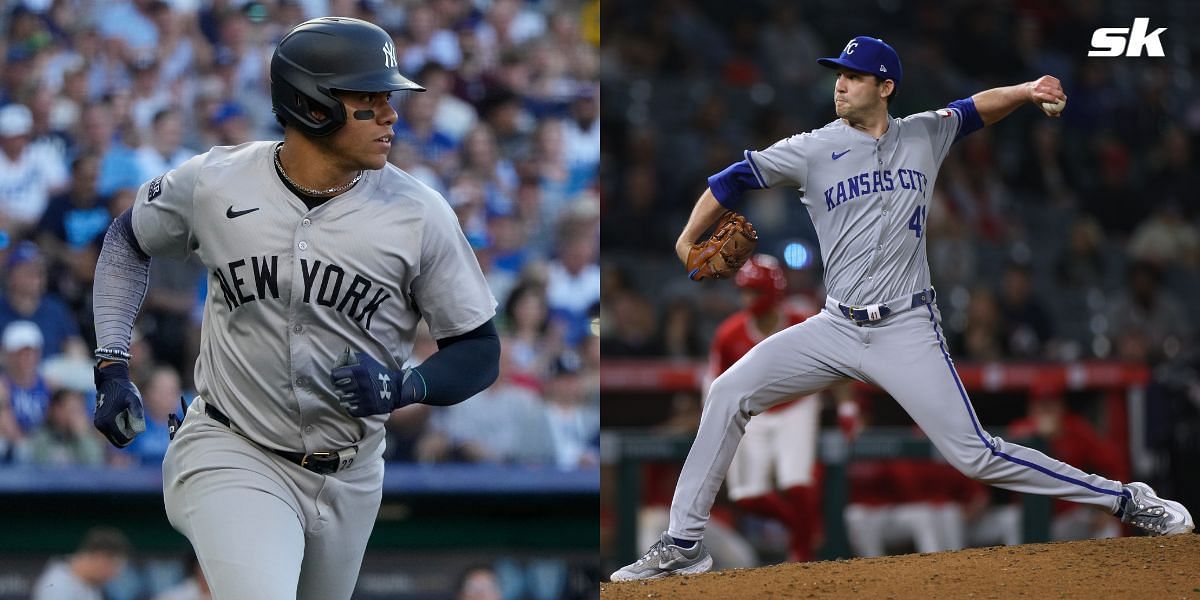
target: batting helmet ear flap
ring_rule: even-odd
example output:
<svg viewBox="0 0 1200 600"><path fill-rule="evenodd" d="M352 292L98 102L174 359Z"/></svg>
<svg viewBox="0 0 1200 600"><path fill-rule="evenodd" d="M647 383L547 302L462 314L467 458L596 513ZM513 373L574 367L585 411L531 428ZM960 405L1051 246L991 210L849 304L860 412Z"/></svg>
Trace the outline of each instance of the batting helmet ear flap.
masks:
<svg viewBox="0 0 1200 600"><path fill-rule="evenodd" d="M277 61L273 61L271 79L273 101L273 111L283 117L285 121L312 136L321 137L331 134L345 124L346 116L342 103L332 94L332 90L327 90L312 80L301 77L288 77L287 71L295 67L285 58L279 56ZM301 90L289 83L289 79L305 81L310 84L313 90ZM326 119L318 119L313 116L313 111L326 115Z"/></svg>

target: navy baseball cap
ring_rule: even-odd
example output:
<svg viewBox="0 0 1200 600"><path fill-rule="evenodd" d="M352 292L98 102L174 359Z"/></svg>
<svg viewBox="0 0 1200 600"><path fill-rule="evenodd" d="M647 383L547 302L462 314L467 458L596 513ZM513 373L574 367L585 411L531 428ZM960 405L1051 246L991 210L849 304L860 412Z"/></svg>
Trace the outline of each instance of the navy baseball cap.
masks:
<svg viewBox="0 0 1200 600"><path fill-rule="evenodd" d="M888 44L880 39L867 36L858 36L849 41L838 58L820 58L816 61L821 65L830 68L836 69L840 67L880 77L882 79L892 79L898 89L902 78L902 66L897 52Z"/></svg>
<svg viewBox="0 0 1200 600"><path fill-rule="evenodd" d="M5 263L6 268L11 270L15 267L29 262L41 260L41 254L37 245L31 241L23 241L12 248Z"/></svg>

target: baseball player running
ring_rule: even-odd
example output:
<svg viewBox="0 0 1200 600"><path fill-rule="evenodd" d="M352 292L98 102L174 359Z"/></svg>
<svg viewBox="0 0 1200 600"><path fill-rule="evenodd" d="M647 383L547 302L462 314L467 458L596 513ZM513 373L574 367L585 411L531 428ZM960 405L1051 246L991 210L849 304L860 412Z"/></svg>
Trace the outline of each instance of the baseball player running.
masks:
<svg viewBox="0 0 1200 600"><path fill-rule="evenodd" d="M695 441L684 465L673 497L669 530L642 558L612 574L614 582L708 571L712 562L702 539L710 508L750 418L787 399L810 394L848 378L876 384L897 400L952 465L972 479L1014 491L1041 494L1099 507L1152 534L1184 533L1194 529L1192 517L1180 503L1162 499L1145 483L1124 484L1089 473L989 434L981 427L948 353L928 269L924 236L927 212L940 165L953 143L969 133L998 121L1026 102L1038 103L1052 117L1067 99L1058 80L1048 75L1031 82L983 91L942 108L897 119L888 114L888 99L902 83L901 61L892 47L877 38L859 36L848 42L839 57L818 59L819 64L838 70L833 101L838 119L821 128L784 139L762 151L745 151L743 159L710 178L675 247L682 262L714 252L693 253L693 242L727 210L736 210L742 191L777 186L798 187L819 236L828 293L823 312L762 341L712 384ZM702 277L712 272L698 267L691 275Z"/></svg>
<svg viewBox="0 0 1200 600"><path fill-rule="evenodd" d="M215 599L349 599L382 496L384 425L390 411L412 403L446 405L459 402L488 386L498 375L499 342L492 321L496 304L450 207L438 193L386 162L397 114L388 99L392 92L424 90L400 74L391 36L373 24L348 18L319 18L299 25L282 39L271 60L272 107L285 129L284 140L214 148L140 187L135 205L110 225L97 266L94 299L98 343L96 427L116 446L126 446L144 427L141 397L127 376L131 327L145 292L150 256L197 256L211 273L195 375L198 393L167 451L163 466L165 506L170 522L192 542ZM406 368L420 318L424 318L440 349L417 368Z"/></svg>

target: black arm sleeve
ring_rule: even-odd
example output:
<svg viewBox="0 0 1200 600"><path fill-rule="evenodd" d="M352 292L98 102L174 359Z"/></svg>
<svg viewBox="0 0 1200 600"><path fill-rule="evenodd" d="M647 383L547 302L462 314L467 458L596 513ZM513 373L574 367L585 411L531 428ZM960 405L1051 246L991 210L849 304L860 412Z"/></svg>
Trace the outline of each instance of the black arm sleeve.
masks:
<svg viewBox="0 0 1200 600"><path fill-rule="evenodd" d="M413 385L419 402L430 405L445 406L456 404L465 400L485 389L497 379L499 371L500 341L492 319L477 328L464 334L437 340L439 350L417 367L407 381L406 386ZM424 383L424 395L420 388Z"/></svg>

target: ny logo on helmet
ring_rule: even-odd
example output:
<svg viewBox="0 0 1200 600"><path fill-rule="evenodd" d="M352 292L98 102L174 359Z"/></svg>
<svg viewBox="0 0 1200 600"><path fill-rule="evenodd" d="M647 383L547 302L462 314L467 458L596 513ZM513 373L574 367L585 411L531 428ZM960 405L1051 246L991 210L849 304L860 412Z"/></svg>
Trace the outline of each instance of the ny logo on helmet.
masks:
<svg viewBox="0 0 1200 600"><path fill-rule="evenodd" d="M398 63L396 59L394 46L392 42L388 41L383 45L382 50L384 57L385 67L390 68L396 68Z"/></svg>

